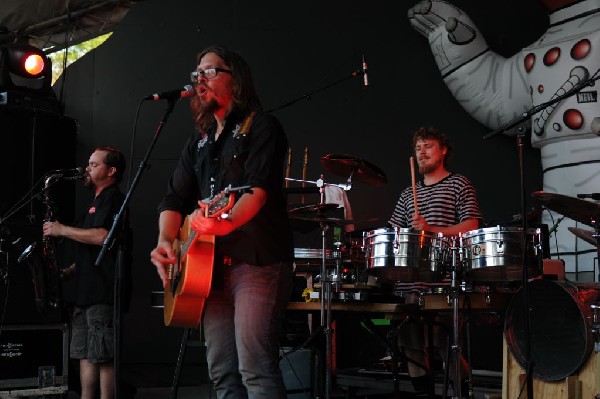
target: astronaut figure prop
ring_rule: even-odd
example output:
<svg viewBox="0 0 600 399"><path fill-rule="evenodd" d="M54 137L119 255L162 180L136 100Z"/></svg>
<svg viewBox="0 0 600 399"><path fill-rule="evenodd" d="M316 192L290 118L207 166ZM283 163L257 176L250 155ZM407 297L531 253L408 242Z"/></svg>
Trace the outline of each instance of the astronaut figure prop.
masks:
<svg viewBox="0 0 600 399"><path fill-rule="evenodd" d="M408 18L414 29L427 38L444 82L461 106L481 123L491 129L498 129L531 109L556 97L596 76L600 67L600 0L569 1L565 0L542 0L549 14L549 28L538 40L508 59L492 51L475 25L463 11L444 1L422 1L408 11ZM532 145L541 151L543 191L574 197L583 193L600 192L600 107L598 102L597 85L592 84L583 88L580 92L538 112L522 126L529 130ZM550 253L553 258L559 257L565 261L567 276L573 280L594 281L594 259L597 255L596 248L568 231L568 227L592 228L565 216L556 229L557 239L551 238ZM549 210L542 213L542 221L552 228L564 215ZM509 135L516 135L516 127L503 133Z"/></svg>

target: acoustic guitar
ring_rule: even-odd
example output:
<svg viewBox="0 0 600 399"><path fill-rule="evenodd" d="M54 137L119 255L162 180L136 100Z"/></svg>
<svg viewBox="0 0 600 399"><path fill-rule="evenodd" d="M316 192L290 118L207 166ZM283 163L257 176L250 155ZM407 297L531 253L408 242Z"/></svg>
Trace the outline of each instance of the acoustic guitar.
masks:
<svg viewBox="0 0 600 399"><path fill-rule="evenodd" d="M165 290L164 301L164 322L166 326L187 327L195 327L199 325L205 301L210 291L214 259L215 236L199 234L191 229L190 222L190 216L187 216L179 232L178 238L174 244L175 249L178 254L178 263L169 265L168 272L168 284ZM235 201L235 193L251 188L247 186L233 188L230 186L212 198L202 201L206 204L205 217L219 217L232 208Z"/></svg>

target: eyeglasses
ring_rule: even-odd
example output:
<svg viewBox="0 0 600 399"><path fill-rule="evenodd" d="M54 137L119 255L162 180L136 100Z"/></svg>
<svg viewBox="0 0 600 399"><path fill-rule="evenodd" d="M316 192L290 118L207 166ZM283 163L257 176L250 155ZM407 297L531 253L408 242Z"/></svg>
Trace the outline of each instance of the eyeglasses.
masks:
<svg viewBox="0 0 600 399"><path fill-rule="evenodd" d="M221 68L207 68L209 69L201 70L197 70L190 73L190 76L191 82L196 83L202 77L204 77L209 80L215 78L219 72L227 73L232 74L232 71L230 70L225 69Z"/></svg>

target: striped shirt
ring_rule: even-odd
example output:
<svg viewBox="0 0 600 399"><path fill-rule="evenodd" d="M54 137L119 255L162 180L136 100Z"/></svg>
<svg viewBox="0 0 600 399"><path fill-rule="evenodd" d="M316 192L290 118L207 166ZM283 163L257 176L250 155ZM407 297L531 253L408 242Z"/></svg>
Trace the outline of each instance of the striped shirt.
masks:
<svg viewBox="0 0 600 399"><path fill-rule="evenodd" d="M432 185L426 186L422 179L416 183L418 213L424 217L428 224L445 227L457 224L465 220L475 218L481 221L483 217L478 204L475 190L472 184L465 176L458 174L452 174ZM413 214L415 214L412 187L408 187L402 192L389 222L392 227L411 228ZM436 287L446 287L450 285L450 280L447 275L444 280L439 282L396 282L394 291L398 294L406 292L418 293L422 292L429 293Z"/></svg>
<svg viewBox="0 0 600 399"><path fill-rule="evenodd" d="M418 212L424 217L428 224L443 227L454 225L471 218L482 219L482 215L479 208L474 187L467 178L459 174L451 174L433 185L425 186L423 180L418 181L416 185ZM389 221L390 225L394 227L410 228L414 212L415 214L412 187L408 187L402 192Z"/></svg>

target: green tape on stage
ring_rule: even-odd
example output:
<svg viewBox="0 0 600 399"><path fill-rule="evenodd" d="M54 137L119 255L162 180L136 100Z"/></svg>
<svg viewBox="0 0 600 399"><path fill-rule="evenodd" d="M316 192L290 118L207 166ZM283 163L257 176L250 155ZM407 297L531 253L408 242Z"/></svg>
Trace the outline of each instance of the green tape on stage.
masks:
<svg viewBox="0 0 600 399"><path fill-rule="evenodd" d="M371 319L372 323L377 326L388 326L391 324L391 320L385 319Z"/></svg>

